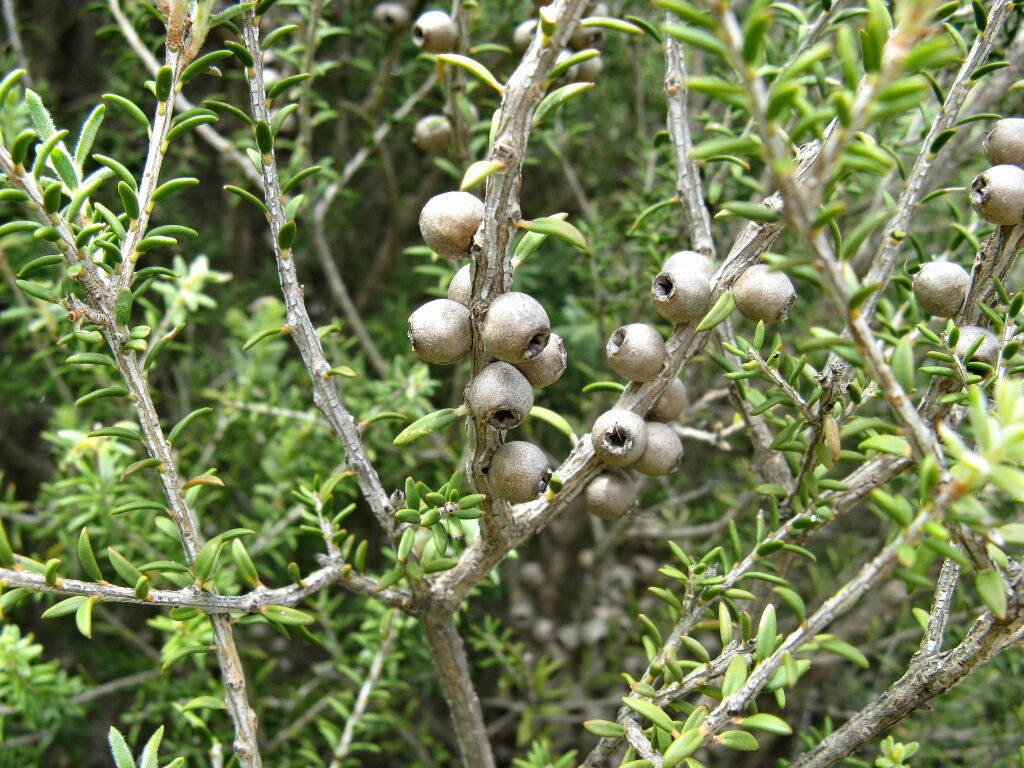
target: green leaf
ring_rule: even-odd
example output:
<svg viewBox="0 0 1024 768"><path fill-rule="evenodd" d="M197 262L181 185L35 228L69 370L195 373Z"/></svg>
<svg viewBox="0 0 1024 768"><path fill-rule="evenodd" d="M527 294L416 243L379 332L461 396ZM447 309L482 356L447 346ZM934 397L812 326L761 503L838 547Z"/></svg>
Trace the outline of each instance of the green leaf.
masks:
<svg viewBox="0 0 1024 768"><path fill-rule="evenodd" d="M722 688L722 695L725 697L731 696L741 689L747 678L747 668L745 658L742 654L737 654L733 658L723 677ZM760 650L760 638L758 644L758 650Z"/></svg>
<svg viewBox="0 0 1024 768"><path fill-rule="evenodd" d="M859 667L867 669L870 665L867 659L861 651L852 645L843 641L831 638L816 640L820 648L827 651L835 654L849 661Z"/></svg>
<svg viewBox="0 0 1024 768"><path fill-rule="evenodd" d="M501 95L504 91L504 87L485 66L471 58L457 54L447 53L438 55L437 59L444 62L464 69L480 81L494 89Z"/></svg>
<svg viewBox="0 0 1024 768"><path fill-rule="evenodd" d="M239 538L231 541L231 552L232 558L241 577L246 584L253 588L259 587L261 584L257 570L242 540Z"/></svg>
<svg viewBox="0 0 1024 768"><path fill-rule="evenodd" d="M742 719L741 725L745 728L754 730L758 730L777 735L792 735L792 729L785 721L774 715L767 713L758 713Z"/></svg>
<svg viewBox="0 0 1024 768"><path fill-rule="evenodd" d="M805 604L801 596L796 592L788 587L776 586L773 591L794 613L797 617L800 623L803 624L806 618L806 611Z"/></svg>
<svg viewBox="0 0 1024 768"><path fill-rule="evenodd" d="M758 628L756 642L755 658L757 662L765 661L774 651L777 629L776 615L774 605L769 603L764 610Z"/></svg>
<svg viewBox="0 0 1024 768"><path fill-rule="evenodd" d="M534 232L528 232L520 240L517 244L512 259L513 265L517 266L522 264L529 260L540 247L548 238L548 235ZM558 213L550 217L564 220L568 217L568 213Z"/></svg>
<svg viewBox="0 0 1024 768"><path fill-rule="evenodd" d="M625 733L625 728L617 723L605 720L588 720L583 723L584 728L589 732L601 738L621 738Z"/></svg>
<svg viewBox="0 0 1024 768"><path fill-rule="evenodd" d="M83 166L88 156L104 117L106 109L105 105L99 104L90 114L83 123L75 146L74 155L75 162L79 168Z"/></svg>
<svg viewBox="0 0 1024 768"><path fill-rule="evenodd" d="M500 161L492 161L482 160L473 163L468 167L463 177L459 187L462 192L471 189L479 184L492 174L503 169L506 165Z"/></svg>
<svg viewBox="0 0 1024 768"><path fill-rule="evenodd" d="M100 582L104 581L102 573L98 565L91 543L87 526L81 532L78 544L78 557L84 572L95 581Z"/></svg>
<svg viewBox="0 0 1024 768"><path fill-rule="evenodd" d="M722 211L715 215L715 219L738 217L757 222L776 222L780 219L778 212L766 206L754 203L741 201L733 201L722 204ZM723 211L731 216L722 216Z"/></svg>
<svg viewBox="0 0 1024 768"><path fill-rule="evenodd" d="M631 696L627 696L622 699L623 703L628 707L667 732L671 732L674 728L672 718L655 704L649 701Z"/></svg>
<svg viewBox="0 0 1024 768"><path fill-rule="evenodd" d="M409 445L427 435L447 427L460 417L459 411L452 408L445 408L422 417L411 424L394 438L393 444L397 446Z"/></svg>
<svg viewBox="0 0 1024 768"><path fill-rule="evenodd" d="M911 455L911 450L907 441L903 438L892 435L875 435L864 440L859 443L858 447L860 451L872 450L882 453L909 458Z"/></svg>
<svg viewBox="0 0 1024 768"><path fill-rule="evenodd" d="M140 757L139 764L139 768L158 768L158 755L159 749L164 733L164 727L160 726L153 734L146 744Z"/></svg>
<svg viewBox="0 0 1024 768"><path fill-rule="evenodd" d="M564 241L585 252L590 252L587 243L581 232L573 225L559 218L552 216L526 221L517 222L518 227L527 231L555 237Z"/></svg>
<svg viewBox="0 0 1024 768"><path fill-rule="evenodd" d="M581 21L580 26L586 28L601 28L625 34L640 36L644 34L644 30L640 27L632 23L617 18L609 17L591 16L585 18Z"/></svg>
<svg viewBox="0 0 1024 768"><path fill-rule="evenodd" d="M557 413L541 406L532 406L529 416L537 419L551 426L563 434L575 445L578 439L571 426L566 419Z"/></svg>
<svg viewBox="0 0 1024 768"><path fill-rule="evenodd" d="M242 351L247 351L265 339L275 335L279 335L285 332L282 327L266 329L253 334L242 344Z"/></svg>
<svg viewBox="0 0 1024 768"><path fill-rule="evenodd" d="M50 303L59 303L60 298L45 286L29 281L19 279L15 281L18 288L34 298Z"/></svg>
<svg viewBox="0 0 1024 768"><path fill-rule="evenodd" d="M714 328L726 320L731 314L735 308L735 301L731 292L728 291L721 294L715 303L700 322L697 328L697 332L707 332Z"/></svg>
<svg viewBox="0 0 1024 768"><path fill-rule="evenodd" d="M115 764L117 768L137 768L136 764L129 748L122 735L115 727L111 726L108 736L108 741Z"/></svg>
<svg viewBox="0 0 1024 768"><path fill-rule="evenodd" d="M288 626L304 626L312 624L316 621L315 617L297 609L286 606L267 606L262 610L262 614L269 620L275 623Z"/></svg>
<svg viewBox="0 0 1024 768"><path fill-rule="evenodd" d="M89 599L85 596L80 595L65 599L55 604L41 614L41 618L46 619L57 618L65 616L75 612Z"/></svg>
<svg viewBox="0 0 1024 768"><path fill-rule="evenodd" d="M591 48L579 51L572 54L559 63L554 66L548 76L548 80L554 80L569 71L573 66L596 57L600 55L600 51L596 49Z"/></svg>
<svg viewBox="0 0 1024 768"><path fill-rule="evenodd" d="M105 102L119 108L129 117L140 126L146 129L148 135L151 129L149 121L142 109L129 100L121 96L114 94L104 94L101 98Z"/></svg>
<svg viewBox="0 0 1024 768"><path fill-rule="evenodd" d="M294 242L297 231L297 223L293 220L289 220L282 224L279 230L277 239L278 244L282 251L289 251Z"/></svg>
<svg viewBox="0 0 1024 768"><path fill-rule="evenodd" d="M582 94L594 87L594 83L571 83L557 89L546 95L537 107L532 118L532 126L536 127L540 125L552 114L573 98Z"/></svg>
<svg viewBox="0 0 1024 768"><path fill-rule="evenodd" d="M995 529L1005 542L1012 544L1024 544L1024 523L1009 523Z"/></svg>
<svg viewBox="0 0 1024 768"><path fill-rule="evenodd" d="M180 420L165 438L168 443L173 444L189 424L198 417L213 413L214 409L211 407L202 407L192 411Z"/></svg>
<svg viewBox="0 0 1024 768"><path fill-rule="evenodd" d="M85 637L91 639L92 635L92 614L93 608L100 598L94 595L90 597L77 608L76 615L76 625L79 632Z"/></svg>
<svg viewBox="0 0 1024 768"><path fill-rule="evenodd" d="M668 24L661 27L665 33L687 46L699 49L716 56L724 60L728 60L728 50L725 44L715 36L699 29L672 24Z"/></svg>
<svg viewBox="0 0 1024 768"><path fill-rule="evenodd" d="M730 137L711 139L695 145L688 154L689 158L696 160L706 160L712 157L725 154L759 154L762 146L760 139L752 135Z"/></svg>
<svg viewBox="0 0 1024 768"><path fill-rule="evenodd" d="M297 84L313 77L312 73L300 73L287 77L283 78L275 83L267 92L267 99L272 100Z"/></svg>
<svg viewBox="0 0 1024 768"><path fill-rule="evenodd" d="M726 748L738 751L756 751L759 747L757 740L753 735L744 731L732 730L734 731L725 731L718 736L718 742Z"/></svg>
<svg viewBox="0 0 1024 768"><path fill-rule="evenodd" d="M219 62L231 57L233 55L230 51L224 50L217 50L197 58L183 70L180 76L180 81L183 85L194 77L206 72L213 67Z"/></svg>
<svg viewBox="0 0 1024 768"><path fill-rule="evenodd" d="M135 566L113 547L108 547L107 550L109 560L115 571L123 582L133 587L143 575Z"/></svg>
<svg viewBox="0 0 1024 768"><path fill-rule="evenodd" d="M209 695L203 695L194 698L181 707L181 711L185 712L200 709L224 709L225 705L222 699L218 697Z"/></svg>
<svg viewBox="0 0 1024 768"><path fill-rule="evenodd" d="M702 746L704 739L699 729L693 728L684 731L675 739L663 753L662 763L664 768L674 768L695 752Z"/></svg>
<svg viewBox="0 0 1024 768"><path fill-rule="evenodd" d="M151 199L153 203L157 202L180 190L199 184L199 179L190 177L178 178L170 180L160 185L153 193Z"/></svg>
<svg viewBox="0 0 1024 768"><path fill-rule="evenodd" d="M901 337L893 352L892 359L893 372L901 387L908 393L913 392L914 386L913 341L910 333Z"/></svg>
<svg viewBox="0 0 1024 768"><path fill-rule="evenodd" d="M1004 620L1007 614L1007 601L1005 584L1000 573L993 569L985 569L976 574L975 585L981 600L997 619Z"/></svg>
<svg viewBox="0 0 1024 768"><path fill-rule="evenodd" d="M196 555L193 568L193 572L197 582L204 582L208 580L212 574L219 554L224 542L222 534L210 539L204 543Z"/></svg>

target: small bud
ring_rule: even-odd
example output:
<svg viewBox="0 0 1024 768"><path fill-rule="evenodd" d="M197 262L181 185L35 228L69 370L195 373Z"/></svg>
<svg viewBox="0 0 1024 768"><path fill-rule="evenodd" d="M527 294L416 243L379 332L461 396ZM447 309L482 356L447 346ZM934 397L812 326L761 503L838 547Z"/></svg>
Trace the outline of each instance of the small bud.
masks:
<svg viewBox="0 0 1024 768"><path fill-rule="evenodd" d="M665 357L665 343L661 335L651 326L639 323L619 327L611 336L606 347L606 352L612 368L616 374L631 381L644 382L654 379L661 370Z"/></svg>
<svg viewBox="0 0 1024 768"><path fill-rule="evenodd" d="M622 467L634 464L642 455L647 445L647 433L645 421L637 414L627 409L615 408L604 413L596 419L590 434L593 448L598 459L611 466Z"/></svg>
<svg viewBox="0 0 1024 768"><path fill-rule="evenodd" d="M546 457L541 449L531 443L523 441L514 441L499 446L492 455L487 471L489 491L496 497L514 503L523 503L534 500L546 490L552 473Z"/></svg>
<svg viewBox="0 0 1024 768"><path fill-rule="evenodd" d="M981 361L993 367L997 365L1001 351L1000 342L989 330L973 325L960 328L959 337L956 346L956 353L962 357L966 354L979 338L983 339L971 359Z"/></svg>
<svg viewBox="0 0 1024 768"><path fill-rule="evenodd" d="M468 307L472 297L471 264L466 264L458 270L451 280L448 287L448 298L461 304Z"/></svg>
<svg viewBox="0 0 1024 768"><path fill-rule="evenodd" d="M414 352L425 362L442 365L453 364L467 355L471 351L472 337L470 314L465 306L449 299L436 299L418 308L408 319L408 335Z"/></svg>
<svg viewBox="0 0 1024 768"><path fill-rule="evenodd" d="M918 304L931 315L939 317L952 317L961 307L966 297L971 277L964 268L954 263L943 261L932 261L924 264L913 278L913 291Z"/></svg>
<svg viewBox="0 0 1024 768"><path fill-rule="evenodd" d="M513 47L515 51L521 54L527 50L536 32L538 21L534 18L522 22L517 25L513 33Z"/></svg>
<svg viewBox="0 0 1024 768"><path fill-rule="evenodd" d="M533 391L525 377L513 366L504 362L495 362L486 366L471 382L467 391L467 402L474 415L496 429L505 430L511 429L521 424L527 417L533 405Z"/></svg>
<svg viewBox="0 0 1024 768"><path fill-rule="evenodd" d="M1014 165L1024 167L1024 118L1014 117L999 120L985 138L983 142L983 148L987 159L993 165Z"/></svg>
<svg viewBox="0 0 1024 768"><path fill-rule="evenodd" d="M590 481L584 493L586 508L589 513L604 520L618 520L631 510L637 501L637 490L634 482L625 472L611 470L603 472Z"/></svg>
<svg viewBox="0 0 1024 768"><path fill-rule="evenodd" d="M995 165L976 177L972 183L970 193L970 202L975 211L984 219L998 225L1011 226L1020 223L1024 217L1024 169L1014 165Z"/></svg>
<svg viewBox="0 0 1024 768"><path fill-rule="evenodd" d="M537 357L527 361L516 363L516 367L526 378L534 389L545 388L556 382L563 374L567 367L567 355L562 338L558 334L551 333L546 347Z"/></svg>
<svg viewBox="0 0 1024 768"><path fill-rule="evenodd" d="M431 114L419 119L414 127L413 140L419 149L430 154L438 154L444 151L449 145L452 134L452 125L446 116L438 114Z"/></svg>
<svg viewBox="0 0 1024 768"><path fill-rule="evenodd" d="M737 308L749 320L771 323L785 320L796 299L795 289L785 273L771 269L769 265L759 264L747 269L734 284L732 292Z"/></svg>
<svg viewBox="0 0 1024 768"><path fill-rule="evenodd" d="M483 323L482 336L485 346L489 353L498 359L513 363L517 363L534 359L546 348L550 335L550 322L542 305L529 295L517 291L498 295L491 303Z"/></svg>
<svg viewBox="0 0 1024 768"><path fill-rule="evenodd" d="M473 238L483 218L485 204L469 192L446 192L431 198L422 209L419 219L419 227L424 240L428 246L442 257L453 259L465 258L469 256Z"/></svg>
<svg viewBox="0 0 1024 768"><path fill-rule="evenodd" d="M648 414L647 418L652 421L663 422L674 421L682 412L685 406L686 396L685 385L678 379L673 379L655 402Z"/></svg>
<svg viewBox="0 0 1024 768"><path fill-rule="evenodd" d="M662 317L676 323L685 323L701 318L710 306L712 291L711 282L714 272L710 261L702 255L691 251L683 251L675 254L666 260L661 270L652 283L651 292L655 308Z"/></svg>
<svg viewBox="0 0 1024 768"><path fill-rule="evenodd" d="M438 10L432 10L424 13L417 19L412 28L412 41L415 46L431 53L443 53L450 52L455 45L458 37L458 29L452 18L445 12Z"/></svg>
<svg viewBox="0 0 1024 768"><path fill-rule="evenodd" d="M637 471L648 476L658 476L670 474L676 470L683 456L683 444L673 428L665 424L656 422L648 422L646 426L647 434L647 445L641 457L632 467Z"/></svg>
<svg viewBox="0 0 1024 768"><path fill-rule="evenodd" d="M401 2L380 2L373 8L372 17L376 25L383 31L389 34L393 34L402 31L408 26L410 18L408 9Z"/></svg>

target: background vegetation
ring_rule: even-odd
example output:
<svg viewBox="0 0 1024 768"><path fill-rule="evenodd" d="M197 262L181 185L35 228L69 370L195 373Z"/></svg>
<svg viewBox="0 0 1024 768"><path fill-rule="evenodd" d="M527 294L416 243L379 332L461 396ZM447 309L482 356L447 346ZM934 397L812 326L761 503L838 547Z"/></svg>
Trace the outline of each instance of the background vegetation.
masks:
<svg viewBox="0 0 1024 768"><path fill-rule="evenodd" d="M842 335L846 321L824 265L787 209L784 228L763 258L786 269L799 294L789 321L766 329L734 316L683 369L688 405L676 424L687 451L678 473L644 480L638 509L617 522L597 520L576 499L475 586L457 617L497 764L535 767L581 765L611 724L582 727L584 720L620 721L622 698L644 673L698 593L760 546L776 526L821 506L799 550L763 552L768 581L745 580L724 596L707 592L678 656L699 666L706 648L727 665L725 627L758 626L771 603L783 637L842 587L919 512L932 510L954 477L968 493L900 552L866 594L794 655L814 661L782 694L758 700L793 732L757 733L761 749L749 753L711 744L695 754L707 766L776 766L798 757L902 675L919 647L943 561L962 562L965 575L947 610L949 646L986 615L1018 633L1019 478L997 480L953 449L930 463L907 422L887 403L858 342ZM993 467L1017 471L1020 408L981 416L998 380L1009 392L1019 379L1017 273L1010 270L1021 228L994 227L972 212L965 189L987 165L980 139L999 116L1020 113L1024 32L1020 11L1005 3L767 3L754 0L715 9L667 4L684 17L690 125L720 264L741 234L779 219L772 151L790 157L828 135L837 113L844 133L814 206L847 284L843 307L865 305L889 370L917 407L941 389L964 441ZM416 218L430 196L458 187L469 164L488 157L490 119L502 97L462 69L440 66L400 33L381 30L364 0L279 0L262 17L268 83L309 71L277 99L274 148L282 180L319 165L289 191L288 216L299 225L291 252L328 360L341 367L345 408L359 420L366 449L388 494L412 477L435 490L465 468L473 449L460 423L404 448L391 445L404 422L462 402L469 366L428 367L408 349L406 317L428 298L444 295L454 268L422 245ZM147 377L165 430L202 408L172 446L183 478L206 477L186 495L207 538L237 528L263 585L285 588L322 566L325 518L337 517L332 541L374 581L393 570L396 554L345 467L345 451L311 401L309 375L287 334L253 337L287 322L265 213L229 185L263 197L244 68L237 54L187 83L181 95L218 118L171 141L160 179L195 178L201 182L159 200L151 224L195 229L146 253L139 267L168 267L133 304L133 324L149 325L152 341L180 328ZM535 127L523 170L520 217L531 220L563 212L587 240L586 252L553 236L515 274L515 284L542 302L570 354L568 372L536 401L559 417L530 418L514 435L543 447L556 467L617 395L603 345L616 326L641 321L674 332L651 308L648 286L667 256L694 243L678 197L675 147L666 127L663 8L613 0L606 16L630 20L625 32L605 29L598 82ZM129 469L147 454L137 441L89 434L102 426L131 427L136 416L124 398L78 400L101 387L119 386L116 372L68 363L69 355L105 351L68 323L68 309L18 290L19 276L64 295L73 291L62 266L25 267L53 248L26 228L0 226L0 518L22 569L57 559L60 577L91 580L78 555L84 527L106 580L135 588L122 569L142 568L156 589L177 590L193 577L153 563L184 561L155 472ZM232 764L233 729L205 614L100 601L85 628L74 616L42 617L59 597L9 588L0 597L0 766L109 766L108 729L115 725L136 751L163 725L162 763L180 755L188 766ZM309 626L239 612L235 633L259 727L263 763L274 766L456 766L460 748L418 619L333 584L298 603ZM144 85L163 62L166 29L153 2L7 1L3 69L27 72L0 105L5 146L34 123L22 87L38 93L70 145L97 104L107 105L91 154L113 158L140 179L149 144L145 128L105 93L128 97L152 118L154 98ZM956 689L893 728L894 743L873 733L848 764L937 766L1017 763L1024 717L1019 691L1020 655L1013 644ZM954 327L926 315L912 299L911 272L937 256L966 266L997 248L1012 252L998 292L987 274L980 322L1002 332L1005 363L977 370L974 418L962 421L969 370L953 363ZM504 83L520 59L511 47L514 26L536 12L528 1L461 4L470 54ZM852 394L838 394L842 455L827 455L818 376L836 353L853 364ZM770 131L735 66L723 21L733 13L759 41L749 72L772 87ZM865 68L876 75L891 12L906 34L903 67L861 102ZM411 142L418 118L445 111L464 132L444 153L427 155ZM224 596L250 592L234 544L226 546L210 583ZM910 221L894 226L906 180L922 154L931 162ZM722 666L672 712L677 721L722 697ZM834 518L828 512L853 472L891 459ZM884 290L857 292L888 243L896 250ZM238 16L210 30L203 54L240 41ZM1004 550L998 599L977 590L974 573L1001 563ZM114 176L92 198L114 212L124 211ZM3 197L0 223L32 218L23 204ZM923 413L931 446L947 408ZM325 511L312 499L329 477L336 485ZM653 727L646 735L662 753L673 738ZM961 90L967 102L950 116L942 104ZM992 50L961 73L980 41ZM944 114L950 129L928 133Z"/></svg>

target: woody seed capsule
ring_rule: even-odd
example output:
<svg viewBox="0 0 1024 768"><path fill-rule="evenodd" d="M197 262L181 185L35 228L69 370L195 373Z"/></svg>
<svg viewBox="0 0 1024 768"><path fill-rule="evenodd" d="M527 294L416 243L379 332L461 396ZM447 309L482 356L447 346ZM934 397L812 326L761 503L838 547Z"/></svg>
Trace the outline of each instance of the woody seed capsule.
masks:
<svg viewBox="0 0 1024 768"><path fill-rule="evenodd" d="M408 335L414 352L425 362L442 365L453 364L468 354L472 344L470 314L467 308L461 304L447 299L438 299L429 302L413 312L408 321Z"/></svg>
<svg viewBox="0 0 1024 768"><path fill-rule="evenodd" d="M524 503L535 499L545 491L552 473L546 457L541 449L531 443L524 441L514 441L499 446L492 455L487 471L489 490L497 497L513 503Z"/></svg>
<svg viewBox="0 0 1024 768"><path fill-rule="evenodd" d="M454 191L440 194L430 199L422 209L419 219L419 227L425 243L440 256L451 259L468 258L473 238L483 218L484 210L483 202L468 192Z"/></svg>
<svg viewBox="0 0 1024 768"><path fill-rule="evenodd" d="M656 476L671 474L677 468L682 458L684 450L681 440L672 428L666 424L655 422L647 422L647 445L644 452L632 468L645 475Z"/></svg>
<svg viewBox="0 0 1024 768"><path fill-rule="evenodd" d="M1006 226L1016 225L1024 219L1024 169L1014 165L996 165L976 177L971 185L970 198L971 205L980 216L991 223Z"/></svg>
<svg viewBox="0 0 1024 768"><path fill-rule="evenodd" d="M652 421L667 422L675 420L682 412L685 405L686 394L683 382L678 379L673 379L664 390L649 412L647 418Z"/></svg>
<svg viewBox="0 0 1024 768"><path fill-rule="evenodd" d="M734 284L732 292L737 307L746 319L771 323L785 320L796 298L795 290L790 280L783 272L773 270L766 264L757 264L747 269Z"/></svg>
<svg viewBox="0 0 1024 768"><path fill-rule="evenodd" d="M505 430L511 429L521 424L527 417L533 405L533 391L528 381L516 368L505 362L494 362L483 368L470 384L467 390L467 402L474 415L496 429Z"/></svg>
<svg viewBox="0 0 1024 768"><path fill-rule="evenodd" d="M567 367L567 355L562 338L556 334L552 333L543 351L536 357L531 360L516 363L516 367L526 378L535 389L545 388L556 382L563 374Z"/></svg>
<svg viewBox="0 0 1024 768"><path fill-rule="evenodd" d="M392 34L405 29L409 23L409 11L401 2L380 2L373 8L372 17L377 26L387 33Z"/></svg>
<svg viewBox="0 0 1024 768"><path fill-rule="evenodd" d="M980 337L982 340L970 359L986 363L994 368L998 363L1001 352L1000 342L992 332L979 326L971 326L961 327L956 347L956 353L963 358Z"/></svg>
<svg viewBox="0 0 1024 768"><path fill-rule="evenodd" d="M550 335L550 325L548 317L542 305L526 293L509 292L498 296L491 302L483 325L482 334L485 347L494 357L514 364L534 359L546 348Z"/></svg>
<svg viewBox="0 0 1024 768"><path fill-rule="evenodd" d="M449 145L452 133L451 123L446 116L438 114L426 115L418 121L414 127L413 142L422 150L430 154L437 154L443 152Z"/></svg>
<svg viewBox="0 0 1024 768"><path fill-rule="evenodd" d="M983 148L987 159L993 165L1001 165L1006 164L1024 167L1024 117L1013 117L999 120L985 138L983 142Z"/></svg>
<svg viewBox="0 0 1024 768"><path fill-rule="evenodd" d="M611 466L622 467L632 465L642 456L647 444L647 431L645 422L639 415L627 409L615 408L604 413L595 420L590 435L593 448L598 459Z"/></svg>
<svg viewBox="0 0 1024 768"><path fill-rule="evenodd" d="M964 268L954 263L942 261L926 262L913 278L913 291L918 304L931 315L939 317L952 317L960 309L966 297L971 277Z"/></svg>
<svg viewBox="0 0 1024 768"><path fill-rule="evenodd" d="M657 330L647 324L635 323L618 328L611 336L607 344L606 352L612 368L618 375L631 381L644 382L654 379L660 371L665 357L665 342Z"/></svg>
<svg viewBox="0 0 1024 768"><path fill-rule="evenodd" d="M451 51L458 39L458 31L454 21L447 13L439 10L432 10L424 13L416 21L412 29L412 42L419 48L432 53L445 53Z"/></svg>
<svg viewBox="0 0 1024 768"><path fill-rule="evenodd" d="M637 500L637 490L634 482L626 473L609 469L591 480L584 493L586 509L591 514L602 519L611 521L619 519L629 512Z"/></svg>
<svg viewBox="0 0 1024 768"><path fill-rule="evenodd" d="M667 259L659 273L652 282L651 293L655 308L662 317L675 323L685 323L701 318L710 306L712 290L711 283L713 269L709 260L702 255L691 251L684 251L675 254Z"/></svg>

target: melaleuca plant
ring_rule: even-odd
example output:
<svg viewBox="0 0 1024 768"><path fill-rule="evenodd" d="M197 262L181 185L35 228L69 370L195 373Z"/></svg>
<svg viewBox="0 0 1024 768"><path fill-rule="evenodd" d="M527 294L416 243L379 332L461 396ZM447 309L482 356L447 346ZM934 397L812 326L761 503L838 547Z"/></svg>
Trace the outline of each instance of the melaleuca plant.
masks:
<svg viewBox="0 0 1024 768"><path fill-rule="evenodd" d="M1008 0L818 2L455 3L450 7L314 0L114 0L68 11L69 34L102 39L98 64L71 45L57 58L54 13L5 2L8 73L0 82L0 256L3 344L0 541L0 765L58 765L416 766L697 768L716 765L940 765L1005 761L1016 751L1018 646L1024 627L1019 501L1024 497L1023 303L1015 260L1024 243L1024 167L1019 110L1024 18Z"/></svg>

